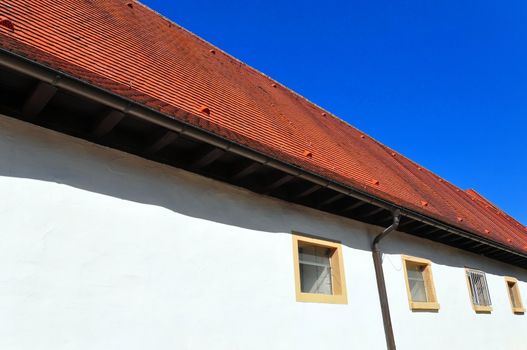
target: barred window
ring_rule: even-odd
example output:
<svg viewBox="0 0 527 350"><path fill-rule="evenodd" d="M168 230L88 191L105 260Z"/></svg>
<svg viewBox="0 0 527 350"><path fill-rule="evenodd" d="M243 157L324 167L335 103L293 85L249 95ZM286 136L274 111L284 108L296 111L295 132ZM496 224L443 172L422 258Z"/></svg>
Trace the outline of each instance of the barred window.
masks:
<svg viewBox="0 0 527 350"><path fill-rule="evenodd" d="M471 300L474 310L478 312L492 312L492 304L485 273L482 271L467 268L466 272L470 295Z"/></svg>

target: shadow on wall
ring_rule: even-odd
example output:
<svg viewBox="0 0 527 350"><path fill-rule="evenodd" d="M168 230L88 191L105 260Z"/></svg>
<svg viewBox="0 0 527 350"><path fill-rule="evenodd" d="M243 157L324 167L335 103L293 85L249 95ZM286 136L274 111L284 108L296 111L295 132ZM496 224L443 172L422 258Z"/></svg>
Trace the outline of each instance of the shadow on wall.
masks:
<svg viewBox="0 0 527 350"><path fill-rule="evenodd" d="M386 254L397 254L413 256L428 259L434 264L460 268L466 267L481 270L487 273L498 276L515 276L519 281L527 282L527 271L519 267L514 266L456 248L399 232L395 232L381 243L381 250ZM396 266L401 265L399 256L397 261L392 264Z"/></svg>
<svg viewBox="0 0 527 350"><path fill-rule="evenodd" d="M372 226L360 223L250 192L250 191L213 180L179 169L151 161L129 154L65 135L8 117L0 115L0 176L29 179L61 184L75 188L128 201L161 207L179 214L252 230L289 234L292 230L320 236L327 234L343 243L356 249L369 250L371 238L363 234L364 230L379 231Z"/></svg>
<svg viewBox="0 0 527 350"><path fill-rule="evenodd" d="M146 160L136 156L97 145L16 120L5 116L0 116L0 176L31 179L62 184L79 189L134 202L162 207L180 214L252 230L288 234L293 231L336 239L346 246L370 252L371 241L383 228L354 221L253 193L247 190L228 185L171 167ZM380 244L384 253L413 255L431 259L434 263L458 267L470 266L498 275L511 274L511 266L446 246L400 233L395 233ZM527 281L525 271L518 268L515 277ZM423 245L430 248L423 250ZM427 256L422 255L426 250Z"/></svg>

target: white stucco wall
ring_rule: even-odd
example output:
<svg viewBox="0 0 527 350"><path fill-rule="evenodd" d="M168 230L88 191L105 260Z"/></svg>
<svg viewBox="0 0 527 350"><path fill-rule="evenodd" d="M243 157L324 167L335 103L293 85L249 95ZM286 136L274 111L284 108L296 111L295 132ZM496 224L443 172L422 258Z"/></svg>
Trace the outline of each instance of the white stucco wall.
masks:
<svg viewBox="0 0 527 350"><path fill-rule="evenodd" d="M519 315L512 312L504 276L511 276L518 279L524 306L527 302L527 271L483 257L400 233L396 234L384 243L382 249L386 252L383 265L385 273L391 311L398 348L403 349L415 349L424 347L432 349L527 349L527 315ZM413 312L409 309L405 283L402 274L402 265L401 254L421 257L431 260L433 276L440 309L437 313L429 312ZM493 307L492 313L488 314L475 312L472 307L465 275L465 266L485 271Z"/></svg>
<svg viewBox="0 0 527 350"><path fill-rule="evenodd" d="M385 349L385 343L374 272L369 244L379 228L344 219L258 195L185 172L49 131L2 116L0 120L0 317L0 349L176 349ZM386 252L384 265L398 349L445 349L524 349L527 317L512 315L502 275L512 275L521 280L521 292L527 297L526 271L426 241L401 235L382 242ZM348 305L299 303L295 302L291 230L342 241L348 296ZM432 260L437 293L441 308L438 313L413 313L409 310L399 254L415 255ZM465 265L486 270L495 311L489 315L474 314L470 306L463 271Z"/></svg>

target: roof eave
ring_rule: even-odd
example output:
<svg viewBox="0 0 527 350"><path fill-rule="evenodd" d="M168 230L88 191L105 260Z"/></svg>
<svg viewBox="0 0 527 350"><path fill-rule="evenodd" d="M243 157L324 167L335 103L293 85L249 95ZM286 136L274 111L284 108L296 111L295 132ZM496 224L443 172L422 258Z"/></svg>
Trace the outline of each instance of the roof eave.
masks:
<svg viewBox="0 0 527 350"><path fill-rule="evenodd" d="M485 245L527 261L527 254L515 250L505 245L460 228L424 214L397 204L348 185L341 183L265 154L212 133L208 131L174 118L174 116L164 114L151 108L81 80L64 72L51 68L0 47L0 66L4 67L46 83L50 84L57 88L99 103L107 107L189 137L270 167L299 178L365 202L392 212L399 208L403 216ZM179 117L188 112L180 110L175 115Z"/></svg>

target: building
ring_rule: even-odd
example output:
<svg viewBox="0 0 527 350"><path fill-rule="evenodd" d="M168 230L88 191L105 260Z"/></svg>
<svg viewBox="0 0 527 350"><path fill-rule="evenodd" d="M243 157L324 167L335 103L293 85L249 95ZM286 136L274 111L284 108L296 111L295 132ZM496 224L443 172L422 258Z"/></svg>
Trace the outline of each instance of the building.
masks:
<svg viewBox="0 0 527 350"><path fill-rule="evenodd" d="M521 298L527 294L527 228L472 190L464 191L369 137L284 87L138 3L117 0L97 1L8 0L0 3L0 223L0 348L5 349L381 349L526 349L527 320Z"/></svg>

